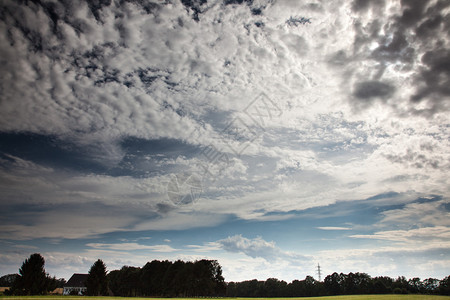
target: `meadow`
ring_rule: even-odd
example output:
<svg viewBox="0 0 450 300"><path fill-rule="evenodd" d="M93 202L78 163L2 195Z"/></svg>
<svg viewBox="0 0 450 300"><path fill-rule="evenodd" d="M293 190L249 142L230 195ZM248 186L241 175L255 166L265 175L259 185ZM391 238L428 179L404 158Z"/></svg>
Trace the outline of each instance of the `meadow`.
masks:
<svg viewBox="0 0 450 300"><path fill-rule="evenodd" d="M172 299L177 300L194 300L198 299L205 300L216 300L221 299L228 300L226 299L235 300L264 300L268 299L279 300L302 300L306 299L325 300L450 300L450 296L422 295L347 295L335 296L313 297L289 298L159 298L119 297L103 297L81 296L64 296L56 295L54 296L0 296L1 299L20 300L92 300L162 300L168 300Z"/></svg>

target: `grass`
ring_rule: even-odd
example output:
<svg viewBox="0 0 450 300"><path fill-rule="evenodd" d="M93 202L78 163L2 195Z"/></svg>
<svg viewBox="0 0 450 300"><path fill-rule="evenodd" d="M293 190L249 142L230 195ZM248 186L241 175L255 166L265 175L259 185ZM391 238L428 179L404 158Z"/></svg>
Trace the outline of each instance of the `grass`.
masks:
<svg viewBox="0 0 450 300"><path fill-rule="evenodd" d="M450 296L420 295L351 295L345 296L309 297L297 298L172 298L175 300L196 300L194 299L209 300L227 299L234 300L263 300L267 299L282 300L293 300L297 299L301 300L305 299L324 300L396 300L450 300ZM133 297L129 298L123 297L104 297L68 296L55 295L51 296L0 296L1 299L20 300L37 300L41 299L46 300L126 300L124 299L133 300L168 300L169 298L145 298Z"/></svg>

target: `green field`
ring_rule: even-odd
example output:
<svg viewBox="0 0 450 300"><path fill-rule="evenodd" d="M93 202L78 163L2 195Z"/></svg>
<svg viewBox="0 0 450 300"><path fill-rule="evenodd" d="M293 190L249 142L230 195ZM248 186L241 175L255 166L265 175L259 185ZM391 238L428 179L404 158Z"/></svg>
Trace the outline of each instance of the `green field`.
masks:
<svg viewBox="0 0 450 300"><path fill-rule="evenodd" d="M23 300L36 300L40 299L49 300L110 300L123 300L127 299L132 300L167 300L171 299L178 300L217 300L221 299L228 300L263 300L267 299L282 300L294 300L298 299L301 300L305 299L328 300L398 300L443 300L447 299L450 300L450 296L419 295L353 295L349 296L339 296L317 297L288 298L142 298L134 297L130 298L122 297L89 297L85 296L81 297L77 296L1 296L0 299Z"/></svg>

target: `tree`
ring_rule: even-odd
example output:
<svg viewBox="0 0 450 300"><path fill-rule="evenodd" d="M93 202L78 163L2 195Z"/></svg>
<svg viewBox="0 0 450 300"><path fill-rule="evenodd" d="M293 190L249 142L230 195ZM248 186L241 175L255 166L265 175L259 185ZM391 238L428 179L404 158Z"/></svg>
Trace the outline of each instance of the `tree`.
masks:
<svg viewBox="0 0 450 300"><path fill-rule="evenodd" d="M25 260L19 270L19 275L14 282L11 288L11 293L17 295L42 295L56 288L56 279L51 277L46 273L44 268L45 262L44 258L39 254L35 253Z"/></svg>
<svg viewBox="0 0 450 300"><path fill-rule="evenodd" d="M196 261L193 266L194 287L196 296L214 296L219 294L222 295L225 293L225 284L220 264L215 260L211 260L201 259L203 260Z"/></svg>
<svg viewBox="0 0 450 300"><path fill-rule="evenodd" d="M60 278L56 280L56 286L57 284L56 288L63 288L66 283L66 280L64 278Z"/></svg>
<svg viewBox="0 0 450 300"><path fill-rule="evenodd" d="M120 271L114 273L112 274L117 274L116 278L116 282L110 281L112 285L111 289L115 295L120 296L129 297L136 296L140 296L142 293L140 286L141 281L140 280L141 273L141 269L136 267L127 266L123 266ZM116 275L112 275L113 278ZM112 278L108 276L110 279Z"/></svg>
<svg viewBox="0 0 450 300"><path fill-rule="evenodd" d="M305 282L303 281L298 280L294 280L290 283L289 283L287 288L289 297L303 297L306 295L306 291Z"/></svg>
<svg viewBox="0 0 450 300"><path fill-rule="evenodd" d="M194 263L177 260L166 270L163 281L164 291L165 296L174 297L189 297L201 295L198 289L198 279L195 275L195 267Z"/></svg>
<svg viewBox="0 0 450 300"><path fill-rule="evenodd" d="M404 276L400 276L394 281L393 286L393 293L396 294L405 294L408 292L408 288L409 286L408 282Z"/></svg>
<svg viewBox="0 0 450 300"><path fill-rule="evenodd" d="M423 281L423 286L426 292L426 293L430 294L434 294L437 290L439 286L439 280L434 278L428 278Z"/></svg>
<svg viewBox="0 0 450 300"><path fill-rule="evenodd" d="M265 297L271 297L269 298L278 297L283 297L286 295L287 289L287 284L285 281L281 281L275 278L268 278L264 283L264 287Z"/></svg>
<svg viewBox="0 0 450 300"><path fill-rule="evenodd" d="M306 296L311 297L317 296L319 295L320 283L311 276L307 275L304 281L305 282L305 286Z"/></svg>
<svg viewBox="0 0 450 300"><path fill-rule="evenodd" d="M326 289L330 295L339 295L343 293L344 277L343 273L339 274L335 271L333 274L326 276L324 280L324 284Z"/></svg>
<svg viewBox="0 0 450 300"><path fill-rule="evenodd" d="M0 278L0 286L3 287L12 287L14 283L17 279L19 276L19 274L7 274L9 275L5 275L1 277Z"/></svg>
<svg viewBox="0 0 450 300"><path fill-rule="evenodd" d="M222 274L222 269L218 261L216 260L212 260L211 263L211 270L213 280L215 284L215 295L218 296L222 296L226 294L226 287L225 280Z"/></svg>
<svg viewBox="0 0 450 300"><path fill-rule="evenodd" d="M86 280L87 294L93 296L107 295L107 276L106 267L102 260L98 259L91 267L88 276Z"/></svg>
<svg viewBox="0 0 450 300"><path fill-rule="evenodd" d="M121 271L119 270L113 270L107 274L108 286L111 291L114 295L115 296L123 296L119 293L121 293L120 289L121 287Z"/></svg>
<svg viewBox="0 0 450 300"><path fill-rule="evenodd" d="M152 262L148 262L142 269L141 274L141 283L143 287L143 294L146 296L162 296L164 291L163 283L163 279L167 271L173 263L167 260L165 261L153 260Z"/></svg>
<svg viewBox="0 0 450 300"><path fill-rule="evenodd" d="M408 280L409 288L409 292L412 293L421 293L423 290L423 284L420 278L416 277Z"/></svg>
<svg viewBox="0 0 450 300"><path fill-rule="evenodd" d="M392 291L393 279L389 277L385 276L381 276L373 278L373 282L372 293L377 294L383 294L392 293Z"/></svg>
<svg viewBox="0 0 450 300"><path fill-rule="evenodd" d="M450 276L447 276L439 282L439 294L442 295L449 295L450 297Z"/></svg>

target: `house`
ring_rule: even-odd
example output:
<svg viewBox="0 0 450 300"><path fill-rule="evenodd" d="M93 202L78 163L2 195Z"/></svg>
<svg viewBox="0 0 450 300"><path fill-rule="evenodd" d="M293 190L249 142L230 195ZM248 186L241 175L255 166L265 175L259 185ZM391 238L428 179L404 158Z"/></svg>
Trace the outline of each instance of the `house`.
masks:
<svg viewBox="0 0 450 300"><path fill-rule="evenodd" d="M52 295L62 295L63 293L63 288L56 288L56 289L50 292L49 294Z"/></svg>
<svg viewBox="0 0 450 300"><path fill-rule="evenodd" d="M76 294L81 295L85 294L87 289L86 285L85 284L87 277L88 279L88 274L80 274L76 273L71 276L71 277L68 282L64 285L63 290L63 295L68 295L76 293Z"/></svg>

